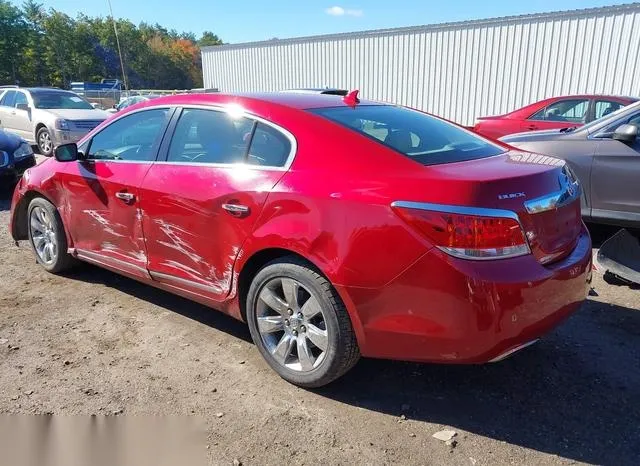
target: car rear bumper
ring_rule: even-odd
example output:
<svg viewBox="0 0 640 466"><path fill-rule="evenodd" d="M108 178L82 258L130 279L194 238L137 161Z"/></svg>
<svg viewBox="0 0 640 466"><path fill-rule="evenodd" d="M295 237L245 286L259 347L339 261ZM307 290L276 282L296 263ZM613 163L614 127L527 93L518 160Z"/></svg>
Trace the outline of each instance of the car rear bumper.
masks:
<svg viewBox="0 0 640 466"><path fill-rule="evenodd" d="M375 290L351 287L337 287L351 312L355 312L361 329L359 341L362 355L370 357L430 362L463 363L480 363L499 360L528 345L553 328L579 308L586 297L591 276L591 240L584 225L576 246L568 256L557 262L543 266L531 255L509 259L489 261L472 261L453 258L436 249L431 250L399 276L384 287Z"/></svg>

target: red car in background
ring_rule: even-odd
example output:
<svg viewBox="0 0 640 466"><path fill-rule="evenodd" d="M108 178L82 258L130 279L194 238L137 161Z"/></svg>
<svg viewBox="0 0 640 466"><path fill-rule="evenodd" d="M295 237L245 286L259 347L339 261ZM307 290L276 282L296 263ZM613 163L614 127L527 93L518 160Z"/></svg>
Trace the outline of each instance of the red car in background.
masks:
<svg viewBox="0 0 640 466"><path fill-rule="evenodd" d="M638 100L637 98L629 97L594 95L576 95L574 96L554 97L537 102L503 115L483 117L478 118L473 130L479 134L496 139L509 134L528 131L559 129L581 126L594 120L598 119Z"/></svg>
<svg viewBox="0 0 640 466"><path fill-rule="evenodd" d="M480 363L499 360L530 344L578 308L586 296L591 267L591 242L580 215L580 185L560 160L517 151L464 130L434 116L400 107L335 95L276 93L237 96L216 94L163 97L124 109L76 144L58 146L54 157L27 171L14 192L10 227L14 240L29 240L38 263L47 271L59 274L79 259L211 306L248 323L253 341L270 366L287 381L310 388L326 384L350 370L360 356L449 363Z"/></svg>

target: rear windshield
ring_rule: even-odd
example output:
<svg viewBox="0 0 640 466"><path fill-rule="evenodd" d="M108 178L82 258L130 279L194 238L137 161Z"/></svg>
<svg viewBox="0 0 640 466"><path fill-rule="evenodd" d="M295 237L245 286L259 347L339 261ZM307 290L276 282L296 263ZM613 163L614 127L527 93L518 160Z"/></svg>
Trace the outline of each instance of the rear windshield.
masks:
<svg viewBox="0 0 640 466"><path fill-rule="evenodd" d="M506 151L503 148L452 124L420 112L401 107L388 105L372 106L364 105L354 107L335 107L311 109L308 111L322 116L360 133L424 165L429 165L465 161L498 155Z"/></svg>
<svg viewBox="0 0 640 466"><path fill-rule="evenodd" d="M93 109L90 103L72 92L46 91L32 91L31 94L36 108L43 109Z"/></svg>

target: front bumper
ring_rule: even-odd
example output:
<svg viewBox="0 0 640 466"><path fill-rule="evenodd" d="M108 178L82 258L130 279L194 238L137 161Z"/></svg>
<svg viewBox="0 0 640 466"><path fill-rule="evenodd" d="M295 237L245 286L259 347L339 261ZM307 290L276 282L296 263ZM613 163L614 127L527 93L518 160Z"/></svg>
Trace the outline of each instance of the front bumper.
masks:
<svg viewBox="0 0 640 466"><path fill-rule="evenodd" d="M54 146L72 143L76 143L90 131L76 131L58 130L54 130L51 135Z"/></svg>
<svg viewBox="0 0 640 466"><path fill-rule="evenodd" d="M363 356L425 362L468 363L481 363L500 359L543 335L578 309L586 297L591 274L591 240L584 225L576 246L568 257L544 267L531 255L509 259L489 261L473 261L453 258L436 249L431 250L398 277L384 287L376 290L351 287L337 287L347 306L358 317L362 330L358 339Z"/></svg>

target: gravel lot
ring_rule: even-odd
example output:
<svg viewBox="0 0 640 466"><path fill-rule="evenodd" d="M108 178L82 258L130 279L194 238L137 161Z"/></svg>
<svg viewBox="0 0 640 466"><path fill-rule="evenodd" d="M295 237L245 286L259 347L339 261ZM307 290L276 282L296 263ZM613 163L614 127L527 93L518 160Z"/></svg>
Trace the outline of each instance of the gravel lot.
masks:
<svg viewBox="0 0 640 466"><path fill-rule="evenodd" d="M0 413L84 415L190 415L202 418L207 435L203 453L211 464L329 464L459 464L463 465L596 463L617 465L638 464L640 456L640 290L607 284L596 274L593 294L578 313L536 345L497 365L452 367L369 360L362 360L351 373L324 390L306 391L287 384L271 371L253 346L246 326L207 308L88 265L64 277L49 275L37 266L26 243L16 248L7 233L9 200L0 201L0 247ZM457 431L457 446L451 447L431 436L444 428Z"/></svg>

